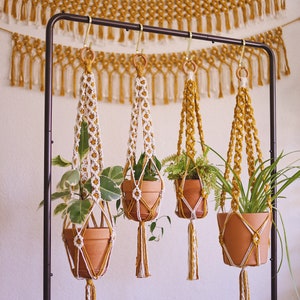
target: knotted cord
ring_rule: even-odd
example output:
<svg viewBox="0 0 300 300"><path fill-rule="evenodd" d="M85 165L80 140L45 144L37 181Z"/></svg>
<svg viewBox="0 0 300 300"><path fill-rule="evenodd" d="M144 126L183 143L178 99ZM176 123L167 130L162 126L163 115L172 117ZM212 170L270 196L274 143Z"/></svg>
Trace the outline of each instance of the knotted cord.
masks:
<svg viewBox="0 0 300 300"><path fill-rule="evenodd" d="M232 169L234 174L231 179L232 185L231 198L231 208L225 219L224 223L220 228L219 242L223 250L224 260L228 261L230 265L237 266L242 268L240 275L240 299L250 299L250 295L247 276L247 272L245 268L249 263L250 256L254 254L254 258L255 262L249 265L259 265L262 263L260 253L261 238L263 234L268 231L267 227L271 227L266 223L271 221L272 208L270 195L267 199L269 210L266 217L263 217L261 225L255 226L251 225L239 210L240 208L240 199L241 193L240 184L242 167L243 145L245 141L245 150L247 159L248 171L248 176L252 177L255 171L256 158L262 170L263 168L262 153L260 147L260 143L250 96L248 90L247 84L248 70L242 63L242 55L236 74L240 83L236 99L236 105L234 111L234 117L231 130L224 175L225 181L230 181L230 174ZM235 263L229 252L229 242L225 241L224 236L229 224L238 219L248 231L251 237L249 246L241 261ZM221 197L220 208L224 212L225 208L225 199L226 191L223 186ZM271 187L267 184L264 189L267 190Z"/></svg>
<svg viewBox="0 0 300 300"><path fill-rule="evenodd" d="M93 51L89 48L83 48L81 52L81 57L84 64L84 71L81 78L80 93L80 98L78 104L76 121L74 129L74 141L72 165L73 169L78 169L80 173L80 183L82 187L89 179L91 183L91 190L90 194L86 189L82 191L83 197L88 197L91 204L90 210L83 223L80 227L70 222L68 216L65 217L63 228L63 238L71 269L76 278L86 278L86 300L96 300L96 290L92 280L103 276L108 266L114 238L114 232L111 213L108 204L101 199L100 188L100 174L103 168L102 159L102 145L100 137L100 131L97 108L97 101L95 79L91 68L94 57ZM89 148L87 154L80 158L79 152L81 132L84 121L87 125L88 141ZM97 250L96 254L90 251L91 246L88 241L92 239L97 246ZM96 237L90 235L98 233ZM99 212L99 216L96 212L96 208ZM99 219L97 223L97 216ZM99 240L99 234L101 235Z"/></svg>
<svg viewBox="0 0 300 300"><path fill-rule="evenodd" d="M145 226L145 222L153 219L157 216L164 185L162 176L155 162L155 152L153 128L151 117L150 105L148 98L148 91L147 82L144 73L147 63L147 59L145 55L141 54L134 54L133 61L136 69L135 88L135 99L132 105L128 146L126 162L124 169L124 176L129 175L130 180L125 180L122 185L123 197L122 197L124 212L127 218L134 220L139 222L137 241L136 277L146 277L150 276L148 259ZM137 179L134 169L136 162L137 136L138 131L139 117L142 119L143 145L142 171ZM149 166L153 167L158 180L152 181L148 181L144 180L144 174Z"/></svg>
<svg viewBox="0 0 300 300"><path fill-rule="evenodd" d="M189 167L191 163L195 164L196 150L196 125L198 130L197 134L199 135L201 148L204 154L205 150L204 135L202 127L202 123L199 104L199 98L196 81L195 80L197 69L197 67L193 60L190 59L188 54L188 59L184 62L183 67L186 77L184 88L180 124L178 141L177 146L177 156L183 155L183 143L185 137L185 152L187 159L185 174L181 180L175 180L176 196L177 200L176 213L179 217L190 219L190 223L188 227L189 245L189 265L188 280L199 279L198 270L198 246L197 235L194 220L197 218L202 218L206 216L207 212L207 195L204 191L203 183L198 173L198 179L186 181ZM197 197L195 203L190 203L191 199L185 195L187 189L191 181L196 182L196 196L192 197Z"/></svg>

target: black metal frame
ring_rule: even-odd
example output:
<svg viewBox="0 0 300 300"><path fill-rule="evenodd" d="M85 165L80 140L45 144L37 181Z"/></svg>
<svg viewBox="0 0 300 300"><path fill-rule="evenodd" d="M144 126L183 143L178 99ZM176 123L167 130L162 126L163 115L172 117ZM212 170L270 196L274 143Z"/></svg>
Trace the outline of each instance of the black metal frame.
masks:
<svg viewBox="0 0 300 300"><path fill-rule="evenodd" d="M52 92L53 42L53 29L56 22L60 20L64 20L76 22L89 23L91 19L87 16L62 13L58 13L50 18L47 24L46 31L46 53L45 76L45 114L44 118L45 122L44 126L44 241L44 252L43 265L44 269L43 280L43 300L51 300L51 205L51 182L52 136ZM245 41L245 46L264 49L267 53L269 57L270 73L270 105L270 156L272 161L277 158L276 131L276 96L275 57L271 48L265 44L251 41ZM277 300L277 237L275 227L273 224L271 235L271 300ZM140 24L136 24L97 18L92 18L91 23L97 25L140 31L141 27ZM242 45L244 41L239 39L192 32L192 39L196 39L229 44ZM190 37L190 33L186 31L143 25L143 31L153 33L188 38ZM276 209L273 213L273 218L275 225L277 222ZM275 187L273 187L273 193L275 193ZM276 200L274 205L277 205Z"/></svg>

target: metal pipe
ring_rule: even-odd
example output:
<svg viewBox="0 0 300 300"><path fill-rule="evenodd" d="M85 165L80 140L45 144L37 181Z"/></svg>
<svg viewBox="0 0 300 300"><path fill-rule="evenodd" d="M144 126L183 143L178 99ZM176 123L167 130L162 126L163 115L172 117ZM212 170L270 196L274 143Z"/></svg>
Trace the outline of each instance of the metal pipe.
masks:
<svg viewBox="0 0 300 300"><path fill-rule="evenodd" d="M51 178L52 140L52 70L53 60L52 56L53 52L53 28L56 22L60 20L64 20L76 22L89 23L91 17L64 13L60 13L51 17L47 23L46 32L46 54L45 77L45 126L44 149L44 281L44 300L51 300L51 204ZM192 39L197 39L206 41L230 44L241 45L245 42L245 46L264 49L269 54L270 70L270 152L271 160L275 159L277 155L276 142L276 96L275 57L271 48L265 44L251 41L246 41L239 39L192 32ZM277 237L275 228L273 224L271 236L271 300L277 300ZM136 24L99 18L92 18L91 23L97 25L140 31L140 24ZM188 38L191 36L190 32L152 26L143 25L143 31L146 32ZM277 220L276 211L273 211L273 218L276 225ZM278 205L275 200L274 205Z"/></svg>

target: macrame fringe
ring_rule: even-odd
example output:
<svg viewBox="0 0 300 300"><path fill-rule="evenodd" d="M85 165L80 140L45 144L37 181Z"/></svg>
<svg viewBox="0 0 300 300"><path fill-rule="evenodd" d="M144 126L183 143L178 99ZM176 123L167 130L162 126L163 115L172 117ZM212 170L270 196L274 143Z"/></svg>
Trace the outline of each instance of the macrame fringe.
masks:
<svg viewBox="0 0 300 300"><path fill-rule="evenodd" d="M145 222L139 222L138 232L137 237L137 247L136 268L136 277L141 278L145 278L151 276L150 272L149 271L148 259L147 244L146 233L145 226Z"/></svg>
<svg viewBox="0 0 300 300"><path fill-rule="evenodd" d="M188 279L191 280L197 280L199 279L198 270L198 245L196 229L193 220L190 220L189 226L188 226L189 246L189 266Z"/></svg>
<svg viewBox="0 0 300 300"><path fill-rule="evenodd" d="M181 30L194 31L210 33L214 31L220 32L226 30L239 27L264 16L276 15L286 8L285 0L270 0L250 1L246 0L234 1L230 0L222 1L215 1L211 2L211 0L193 1L180 0L176 1L167 1L163 2L158 0L142 1L135 0L129 1L104 1L90 0L84 1L84 5L79 1L53 1L47 0L39 2L35 0L23 1L12 1L4 0L2 10L4 14L12 16L16 20L24 22L24 24L32 23L45 26L50 17L55 14L61 12L77 14L126 22L145 24L147 19L147 23L152 26L161 26L168 25L166 27ZM133 40L133 30L125 33L123 29L117 31L110 28L105 28L105 35L102 28L98 32L98 38L113 40ZM74 24L68 27L63 20L60 24L60 29L73 34L83 36L82 24ZM154 35L150 33L145 36L152 41L156 36L159 41L168 37L163 35ZM93 36L93 30L89 33ZM201 21L206 19L206 23Z"/></svg>
<svg viewBox="0 0 300 300"><path fill-rule="evenodd" d="M242 268L242 269L239 276L240 292L240 300L250 300L250 292L248 280L248 276L247 272L245 268Z"/></svg>
<svg viewBox="0 0 300 300"><path fill-rule="evenodd" d="M199 83L199 91L201 95L222 97L226 94L233 94L238 86L234 71L238 63L237 58L240 52L240 47L233 45L221 45L223 46L191 51L191 55L197 67L196 79ZM95 62L92 66L95 76L98 100L117 103L133 103L133 91L127 87L133 85L135 73L131 61L131 55L114 53L95 52ZM16 33L12 33L11 67L10 80L11 86L25 87L30 89L37 88L44 92L45 44L42 40ZM184 84L183 71L180 67L186 59L184 53L177 53L155 54L148 55L147 79L151 88L149 92L149 100L154 104L167 104L180 101L182 96L179 91ZM79 54L80 49L69 47L58 44L54 46L53 59L53 94L63 96L67 94L77 97L78 91L78 81L79 75L82 70L80 63ZM273 50L276 56L277 68L277 78L281 79L281 75L289 75L290 73L285 45L282 35L282 28L279 27L249 38L252 40L267 43ZM266 54L263 50L250 48L245 50L245 59L249 72L249 87L268 84L269 80L269 66Z"/></svg>
<svg viewBox="0 0 300 300"><path fill-rule="evenodd" d="M96 300L96 289L92 279L88 279L86 280L85 295L85 300Z"/></svg>

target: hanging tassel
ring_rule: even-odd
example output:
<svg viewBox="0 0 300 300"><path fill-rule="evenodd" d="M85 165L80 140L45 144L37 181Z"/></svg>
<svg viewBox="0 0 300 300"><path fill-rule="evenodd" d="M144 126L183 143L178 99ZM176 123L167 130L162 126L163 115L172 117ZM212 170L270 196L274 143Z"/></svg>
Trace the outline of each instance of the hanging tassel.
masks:
<svg viewBox="0 0 300 300"><path fill-rule="evenodd" d="M188 226L189 246L189 272L188 279L191 280L195 280L199 279L198 270L198 247L197 236L195 226L193 220L190 220L189 226Z"/></svg>
<svg viewBox="0 0 300 300"><path fill-rule="evenodd" d="M96 289L92 279L87 279L86 282L86 288L85 286L86 295L85 299L88 300L96 300Z"/></svg>
<svg viewBox="0 0 300 300"><path fill-rule="evenodd" d="M136 277L141 278L145 278L151 276L150 271L149 273L148 258L147 247L146 238L145 223L142 221L143 222L139 222L138 232L137 241L137 247L136 268Z"/></svg>
<svg viewBox="0 0 300 300"><path fill-rule="evenodd" d="M240 300L250 300L250 293L248 281L248 275L246 270L244 269L246 268L242 268L241 272L240 273L239 279L240 287Z"/></svg>

